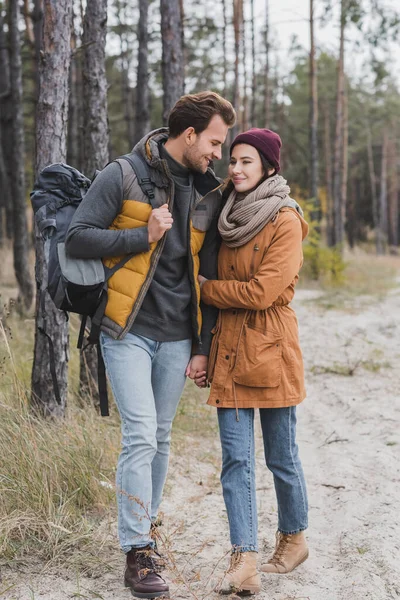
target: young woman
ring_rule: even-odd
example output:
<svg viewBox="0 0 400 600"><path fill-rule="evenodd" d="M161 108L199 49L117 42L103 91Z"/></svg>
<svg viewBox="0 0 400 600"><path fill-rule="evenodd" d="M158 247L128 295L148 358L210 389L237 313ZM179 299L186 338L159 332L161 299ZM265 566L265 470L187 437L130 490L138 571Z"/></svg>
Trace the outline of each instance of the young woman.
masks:
<svg viewBox="0 0 400 600"><path fill-rule="evenodd" d="M308 550L304 534L307 524L308 505L305 481L296 443L296 407L305 397L303 367L296 316L290 306L302 261L302 241L309 230L297 203L289 197L290 190L284 178L279 175L281 139L277 134L267 129L252 129L237 136L232 144L229 171L228 197L219 220L219 230L223 240L219 256L219 280L207 280L199 275L202 300L220 309L210 354L208 372L197 373L196 384L203 388L208 380L212 385L208 403L217 407L223 460L221 479L229 522L232 551L230 566L219 589L221 593L241 592L254 593L260 591L260 576L256 565L258 553L254 442L254 411L259 408L264 445L266 465L273 473L278 505L278 528L274 555L260 568L267 573L287 573L308 558Z"/></svg>

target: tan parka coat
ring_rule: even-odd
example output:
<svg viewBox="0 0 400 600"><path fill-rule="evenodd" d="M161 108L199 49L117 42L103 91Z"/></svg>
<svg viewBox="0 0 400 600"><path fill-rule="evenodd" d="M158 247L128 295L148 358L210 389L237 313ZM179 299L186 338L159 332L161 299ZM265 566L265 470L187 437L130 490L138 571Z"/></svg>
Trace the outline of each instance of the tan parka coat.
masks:
<svg viewBox="0 0 400 600"><path fill-rule="evenodd" d="M300 403L305 397L303 362L298 336L298 327L295 313L289 305L294 295L294 289L303 260L302 243L308 232L308 225L295 209L285 207L252 239L244 245L237 248L231 248L222 243L219 255L219 280L208 280L202 286L202 300L220 309L210 352L208 378L212 385L208 403L221 408L271 408L291 406Z"/></svg>

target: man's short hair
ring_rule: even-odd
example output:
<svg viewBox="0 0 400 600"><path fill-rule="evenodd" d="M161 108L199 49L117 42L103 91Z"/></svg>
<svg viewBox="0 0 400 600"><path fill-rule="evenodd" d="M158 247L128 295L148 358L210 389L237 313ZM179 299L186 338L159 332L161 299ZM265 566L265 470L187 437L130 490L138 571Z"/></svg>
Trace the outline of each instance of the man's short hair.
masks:
<svg viewBox="0 0 400 600"><path fill-rule="evenodd" d="M169 115L168 125L170 138L175 138L188 128L193 127L196 134L203 132L208 126L212 118L217 114L221 117L228 127L232 127L235 123L236 119L236 113L231 103L216 93L211 91L206 91L194 94L188 94L183 96L176 102Z"/></svg>

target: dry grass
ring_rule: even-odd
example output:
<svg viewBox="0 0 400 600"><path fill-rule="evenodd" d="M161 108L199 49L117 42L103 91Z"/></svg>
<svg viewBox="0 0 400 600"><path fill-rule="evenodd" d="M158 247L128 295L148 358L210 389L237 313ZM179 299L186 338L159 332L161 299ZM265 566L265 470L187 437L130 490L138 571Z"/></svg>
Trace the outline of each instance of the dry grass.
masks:
<svg viewBox="0 0 400 600"><path fill-rule="evenodd" d="M301 276L301 287L318 289L322 291L321 295L308 301L326 310L342 310L351 312L370 302L369 298L372 296L376 299L382 298L392 289L400 284L400 256L381 256L371 255L359 250L345 253L346 268L344 272L344 281L339 285L316 282L311 282ZM353 302L357 297L357 303Z"/></svg>

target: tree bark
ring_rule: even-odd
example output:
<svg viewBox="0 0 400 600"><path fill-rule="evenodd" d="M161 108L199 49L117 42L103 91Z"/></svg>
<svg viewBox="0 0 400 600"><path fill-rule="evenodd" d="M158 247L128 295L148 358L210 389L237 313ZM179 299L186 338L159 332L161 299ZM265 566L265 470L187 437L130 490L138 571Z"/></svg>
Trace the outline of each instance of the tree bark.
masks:
<svg viewBox="0 0 400 600"><path fill-rule="evenodd" d="M256 127L257 125L256 105L257 87L256 60L255 39L255 21L254 4L254 0L251 0L251 37L252 59L252 83L251 106L250 121L251 127Z"/></svg>
<svg viewBox="0 0 400 600"><path fill-rule="evenodd" d="M383 132L382 149L381 172L379 206L379 219L380 253L384 254L386 249L387 241L387 232L388 226L387 213L388 209L387 194L387 165L388 159L387 155L388 141L388 131L386 125Z"/></svg>
<svg viewBox="0 0 400 600"><path fill-rule="evenodd" d="M82 159L82 155L83 141L82 137L83 119L83 101L82 78L82 69L81 52L76 53L77 43L77 37L74 24L75 17L73 13L72 17L71 52L71 60L69 82L69 102L68 125L67 150L67 162L79 170L83 170Z"/></svg>
<svg viewBox="0 0 400 600"><path fill-rule="evenodd" d="M222 0L223 22L223 35L222 40L223 62L223 94L225 98L227 94L227 31L228 25L226 5L226 0Z"/></svg>
<svg viewBox="0 0 400 600"><path fill-rule="evenodd" d="M123 110L126 127L126 151L131 150L135 134L134 105L133 91L129 79L131 49L126 30L126 16L127 2L123 2L117 1L118 32L120 43L121 71L121 93Z"/></svg>
<svg viewBox="0 0 400 600"><path fill-rule="evenodd" d="M184 93L184 57L182 39L183 41L183 28L180 0L161 0L161 24L162 46L162 68L163 90L163 123L167 125L169 113L176 102Z"/></svg>
<svg viewBox="0 0 400 600"><path fill-rule="evenodd" d="M150 130L149 90L148 57L148 8L149 0L139 0L139 8L140 14L138 28L138 63L136 93L136 112L135 135L135 142L137 142Z"/></svg>
<svg viewBox="0 0 400 600"><path fill-rule="evenodd" d="M83 170L89 177L93 176L96 170L102 169L109 160L108 147L109 138L107 112L107 83L105 65L105 50L107 27L107 0L87 0L86 10L84 19L82 40L83 48L83 106L84 122L83 139L84 143ZM91 345L80 351L80 397L89 397L95 405L99 405L99 399L97 385L97 348Z"/></svg>
<svg viewBox="0 0 400 600"><path fill-rule="evenodd" d="M314 0L310 0L310 141L311 171L310 196L313 200L314 210L314 217L319 223L320 219L320 210L318 194L318 103L317 80L316 57L314 34Z"/></svg>
<svg viewBox="0 0 400 600"><path fill-rule="evenodd" d="M324 104L324 142L325 164L326 198L327 196L327 243L330 247L334 246L334 218L333 195L332 168L331 143L330 116L330 112L327 103Z"/></svg>
<svg viewBox="0 0 400 600"><path fill-rule="evenodd" d="M367 146L368 168L370 180L372 203L372 213L375 236L376 252L381 255L382 252L381 243L381 239L379 231L379 208L377 186L373 153L372 138L368 116L366 122Z"/></svg>
<svg viewBox="0 0 400 600"><path fill-rule="evenodd" d="M270 125L270 87L269 82L270 72L269 49L270 49L269 38L269 0L266 0L266 5L265 34L264 41L266 57L264 76L264 127L269 129Z"/></svg>
<svg viewBox="0 0 400 600"><path fill-rule="evenodd" d="M240 115L240 77L239 73L240 57L240 48L243 14L243 0L233 0L233 13L234 35L234 51L235 55L234 68L233 104L237 115ZM238 120L232 129L232 140L238 134Z"/></svg>
<svg viewBox="0 0 400 600"><path fill-rule="evenodd" d="M341 246L344 238L344 224L342 219L343 211L341 204L341 194L343 173L342 160L343 134L344 83L344 44L345 40L344 36L346 20L346 0L341 0L340 31L340 45L338 65L337 90L336 111L336 125L334 145L333 193L334 215L334 246Z"/></svg>
<svg viewBox="0 0 400 600"><path fill-rule="evenodd" d="M3 176L6 193L3 202L5 218L5 229L7 239L13 240L13 215L11 187L13 175L13 164L11 152L9 150L9 142L13 136L13 120L14 112L13 108L11 84L10 73L10 46L9 41L10 35L6 36L4 30L4 22L0 13L0 125L2 132L1 136L3 143L2 153L5 171Z"/></svg>
<svg viewBox="0 0 400 600"><path fill-rule="evenodd" d="M19 288L19 298L21 306L26 310L30 308L33 298L33 287L29 267L29 246L25 194L25 143L24 134L23 111L22 68L20 35L18 26L19 18L19 0L9 0L9 27L10 49L10 78L13 113L13 134L10 149L14 170L12 181L13 201L13 252L14 270Z"/></svg>
<svg viewBox="0 0 400 600"><path fill-rule="evenodd" d="M388 207L389 225L388 227L389 243L392 248L396 248L399 244L399 182L397 162L398 158L396 143L397 136L395 127L393 127L395 133L394 137L389 139L388 150L388 179L389 183L388 188Z"/></svg>
<svg viewBox="0 0 400 600"><path fill-rule="evenodd" d="M243 15L241 26L241 33L242 59L243 83L242 103L241 101L242 109L242 131L245 131L249 129L249 106L248 83L247 53L246 34L246 25L245 20Z"/></svg>
<svg viewBox="0 0 400 600"><path fill-rule="evenodd" d="M82 43L84 48L83 53L83 95L84 101L83 105L84 123L84 149L83 164L85 173L88 177L92 177L97 169L102 169L108 161L108 131L107 108L107 84L105 68L105 50L107 18L107 0L87 0L83 29Z"/></svg>
<svg viewBox="0 0 400 600"><path fill-rule="evenodd" d="M40 89L37 110L36 133L36 171L37 175L47 164L66 160L67 117L68 113L68 86L70 62L71 17L72 3L68 0L44 0L44 18L39 70ZM63 416L66 407L69 336L68 331L68 323L64 312L57 310L48 294L44 292L42 304L38 290L36 304L35 341L32 377L32 404L39 409L42 414L57 417ZM47 275L43 240L36 230L36 276L38 281L47 281ZM54 351L54 364L61 402L57 404L50 368L50 354L48 340L42 329L43 327L52 340Z"/></svg>
<svg viewBox="0 0 400 600"><path fill-rule="evenodd" d="M345 86L343 101L343 128L342 139L343 141L341 157L341 185L340 196L341 218L341 225L343 233L343 240L346 222L347 202L348 172L348 134L349 130L348 123L348 97L347 86Z"/></svg>

